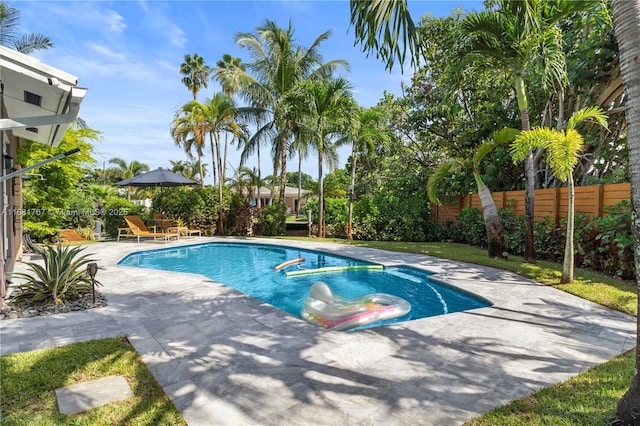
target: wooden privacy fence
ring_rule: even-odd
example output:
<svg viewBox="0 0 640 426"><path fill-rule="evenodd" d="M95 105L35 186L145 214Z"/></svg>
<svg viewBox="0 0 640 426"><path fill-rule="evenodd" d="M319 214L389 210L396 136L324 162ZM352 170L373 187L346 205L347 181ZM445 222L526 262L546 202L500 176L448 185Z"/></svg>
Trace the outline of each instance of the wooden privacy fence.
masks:
<svg viewBox="0 0 640 426"><path fill-rule="evenodd" d="M612 184L575 187L575 213L585 213L592 216L603 216L605 212L605 207L614 205L618 202L624 200L630 201L630 183ZM568 207L568 188L563 186L558 188L540 189L535 190L535 199L534 220L538 221L548 217L558 224L561 219L566 219ZM442 226L448 222L457 223L456 216L466 207L473 207L481 210L481 204L477 193L464 196L460 196L457 203L443 204L439 206L435 204L431 204L431 220ZM524 190L518 191L507 191L491 193L498 209L512 208L515 215L525 215L525 195Z"/></svg>

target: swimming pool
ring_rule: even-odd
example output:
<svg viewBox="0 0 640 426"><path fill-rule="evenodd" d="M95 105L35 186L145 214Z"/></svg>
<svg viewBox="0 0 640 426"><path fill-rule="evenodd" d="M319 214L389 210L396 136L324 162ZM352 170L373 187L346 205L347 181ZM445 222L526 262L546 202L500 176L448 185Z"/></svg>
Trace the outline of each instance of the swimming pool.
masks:
<svg viewBox="0 0 640 426"><path fill-rule="evenodd" d="M320 268L368 265L375 264L326 253L274 245L238 243L205 243L179 247L159 249L132 253L120 261L120 265L178 272L198 273L300 318L300 313L312 283L323 281L329 284L334 293L347 299L371 293L387 293L403 298L411 304L411 310L406 316L373 323L359 328L365 328L490 306L488 302L471 294L430 280L431 273L410 267L387 267L381 270L359 269L286 276L288 272ZM305 258L302 262L274 271L276 265L296 258Z"/></svg>

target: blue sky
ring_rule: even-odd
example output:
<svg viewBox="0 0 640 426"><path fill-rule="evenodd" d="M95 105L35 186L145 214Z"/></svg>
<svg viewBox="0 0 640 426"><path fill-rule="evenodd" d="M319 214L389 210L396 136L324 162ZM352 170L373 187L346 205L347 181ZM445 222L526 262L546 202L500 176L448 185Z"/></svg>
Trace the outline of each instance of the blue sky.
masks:
<svg viewBox="0 0 640 426"><path fill-rule="evenodd" d="M187 160L185 152L173 144L169 130L175 111L192 97L180 80L179 67L186 54L199 53L211 67L226 53L248 60L246 52L235 45L234 37L237 32L252 32L268 18L284 28L292 20L297 43L307 46L324 31L331 30L333 34L320 48L324 60L345 59L350 62L351 70L346 76L354 86L355 99L363 106L374 106L386 90L399 95L401 81L410 81L410 69L402 76L398 66L390 74L374 56L368 58L354 42L353 29L349 29L349 2L345 0L323 1L284 0L280 1L147 1L15 1L9 2L21 12L21 31L26 32L39 32L51 37L55 48L33 54L45 63L78 76L80 86L90 90L82 104L80 115L91 127L102 132L104 140L96 144L96 157L100 166L114 156L144 162L152 168L170 166L169 160ZM445 17L453 8L460 7L468 11L482 8L481 1L431 1L409 0L410 9L415 22L425 13ZM232 146L229 155L229 176L238 167L239 153ZM302 164L304 172L317 177L316 162L312 156ZM199 95L200 101L221 89L212 81ZM273 172L266 148L262 161L263 174ZM350 150L340 150L340 167L346 162ZM297 158L289 162L289 171L297 170ZM246 165L253 168L258 162L252 158Z"/></svg>

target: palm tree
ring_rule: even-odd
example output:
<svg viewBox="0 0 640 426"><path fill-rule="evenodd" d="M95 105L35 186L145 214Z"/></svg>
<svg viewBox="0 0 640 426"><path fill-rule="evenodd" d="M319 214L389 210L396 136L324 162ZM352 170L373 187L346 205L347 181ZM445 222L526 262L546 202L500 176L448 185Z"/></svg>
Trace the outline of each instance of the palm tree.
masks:
<svg viewBox="0 0 640 426"><path fill-rule="evenodd" d="M526 80L534 73L542 76L544 84L554 87L561 87L565 85L567 78L561 31L556 25L559 20L571 14L592 7L595 2L553 2L553 6L541 0L525 0L519 1L497 0L497 9L468 15L463 21L460 28L461 39L468 47L468 59L479 61L492 68L508 68L513 78L513 85L519 107L522 131L530 130L529 110L526 88ZM534 152L529 152L525 159L525 170L526 176L525 197L526 234L524 260L531 263L535 262L533 234L535 175Z"/></svg>
<svg viewBox="0 0 640 426"><path fill-rule="evenodd" d="M227 95L220 92L202 102L191 101L184 119L189 123L188 127L194 128L195 139L204 142L205 137L208 133L211 152L212 165L214 172L214 186L215 184L215 173L217 169L218 177L219 198L221 206L223 199L223 188L226 170L226 156L227 146L225 145L223 153L220 141L221 133L230 133L236 137L244 137L245 129L235 118L236 110L233 100ZM224 212L220 211L218 229L224 233L222 219Z"/></svg>
<svg viewBox="0 0 640 426"><path fill-rule="evenodd" d="M246 65L242 63L241 59L225 53L220 61L216 61L217 68L213 68L213 74L217 81L221 84L223 93L224 92L232 98L240 84L233 78L238 74L233 70L238 69L242 71L246 71Z"/></svg>
<svg viewBox="0 0 640 426"><path fill-rule="evenodd" d="M202 178L199 174L199 166L197 162L191 161L187 161L179 160L175 161L173 160L169 160L172 167L170 170L181 175L189 179L201 182Z"/></svg>
<svg viewBox="0 0 640 426"><path fill-rule="evenodd" d="M323 239L325 235L324 220L323 161L327 160L331 168L337 161L336 142L344 141L340 136L349 128L351 112L354 104L351 85L344 77L328 81L312 80L301 82L299 90L299 101L293 101L298 107L296 120L302 128L298 133L307 135L310 144L318 152L318 237Z"/></svg>
<svg viewBox="0 0 640 426"><path fill-rule="evenodd" d="M505 129L494 132L492 139L484 141L476 150L471 160L462 158L456 158L442 164L437 168L429 178L427 185L428 195L431 202L440 203L436 195L438 186L447 175L458 169L464 168L471 169L478 188L478 195L481 202L483 217L487 234L488 250L489 257L496 258L503 258L505 251L505 243L503 231L496 206L490 191L482 179L480 173L480 164L483 158L497 146L511 141L515 138L517 131L513 129Z"/></svg>
<svg viewBox="0 0 640 426"><path fill-rule="evenodd" d="M233 81L236 81L242 93L250 102L256 115L267 117L265 125L258 129L258 133L268 133L253 135L256 141L267 139L272 141L274 158L279 158L279 167L281 175L280 190L280 201L284 213L286 208L284 195L286 182L287 160L289 149L288 145L295 126L290 94L298 82L308 79L325 79L331 76L336 68L348 68L348 63L343 60L335 60L323 63L319 50L320 44L332 34L328 31L316 38L308 49L295 44L293 27L291 21L286 29L278 27L273 21L267 20L264 24L256 29L256 34L241 33L236 36L237 45L248 50L253 60L246 67L253 75L238 68L234 69Z"/></svg>
<svg viewBox="0 0 640 426"><path fill-rule="evenodd" d="M149 165L136 161L138 160L132 160L129 164L125 160L119 157L114 157L109 160L109 163L116 165L121 173L122 180L128 179L135 176L139 175L150 170ZM132 193L130 187L127 190L127 199L130 200Z"/></svg>
<svg viewBox="0 0 640 426"><path fill-rule="evenodd" d="M236 119L236 109L235 104L229 96L223 93L215 93L212 98L205 99L205 102L199 105L200 116L206 132L209 136L212 155L212 163L214 168L217 168L219 178L218 181L220 200L222 200L222 188L225 180L226 170L227 146L222 147L221 142L221 133L230 133L235 137L244 137L245 133L245 128ZM213 159L217 158L217 162Z"/></svg>
<svg viewBox="0 0 640 426"><path fill-rule="evenodd" d="M355 184L357 163L360 156L369 156L373 154L377 145L388 142L391 136L386 126L386 117L384 112L380 109L374 107L366 109L361 108L357 111L348 132L343 137L345 143L351 143L351 163L349 193L347 236L349 240L353 240L353 206L355 195ZM339 140L338 144L344 143Z"/></svg>
<svg viewBox="0 0 640 426"><path fill-rule="evenodd" d="M205 144L205 129L200 114L199 103L194 100L183 105L175 114L170 132L174 141L177 146L182 146L189 157L191 157L191 152L194 147L196 150L201 187L204 187L205 168L202 162L203 151ZM215 185L215 167L213 177Z"/></svg>
<svg viewBox="0 0 640 426"><path fill-rule="evenodd" d="M640 53L640 0L611 0L612 12L615 32L618 42L622 78L625 86L627 107L626 116L628 127L629 170L632 190L631 194L634 217L639 217L640 209L640 64L638 60ZM627 425L638 424L638 407L640 407L640 314L637 323L636 363L634 376L628 390L619 401L616 411L616 418L623 424ZM640 259L640 227L636 221L633 225L635 259ZM638 290L638 312L640 312L640 280L637 280Z"/></svg>
<svg viewBox="0 0 640 426"><path fill-rule="evenodd" d="M183 76L181 81L193 95L193 100L197 100L197 95L201 88L207 88L209 77L212 71L210 67L207 66L203 58L196 53L192 56L187 53L184 57L184 61L180 67L180 74Z"/></svg>
<svg viewBox="0 0 640 426"><path fill-rule="evenodd" d="M547 153L550 167L555 177L568 184L568 198L567 231L561 284L573 282L574 262L574 246L573 242L574 228L574 190L573 171L578 161L580 152L584 149L584 142L582 137L576 129L577 124L586 120L593 120L605 128L608 128L606 114L598 107L590 107L576 111L568 120L566 130L556 130L548 128L538 128L520 133L511 145L510 151L515 163L522 161L531 150L543 147Z"/></svg>
<svg viewBox="0 0 640 426"><path fill-rule="evenodd" d="M49 38L39 33L35 33L20 35L17 32L20 19L20 12L16 9L7 3L0 1L0 45L12 48L24 54L30 54L37 50L44 50L54 46Z"/></svg>

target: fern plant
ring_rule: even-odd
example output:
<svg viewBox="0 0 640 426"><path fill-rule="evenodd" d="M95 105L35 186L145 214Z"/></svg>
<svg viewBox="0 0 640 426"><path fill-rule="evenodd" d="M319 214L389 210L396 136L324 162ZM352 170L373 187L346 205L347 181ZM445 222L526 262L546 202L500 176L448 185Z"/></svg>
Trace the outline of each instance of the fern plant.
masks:
<svg viewBox="0 0 640 426"><path fill-rule="evenodd" d="M44 265L31 262L25 263L32 273L13 273L13 277L24 280L24 282L16 286L17 290L10 296L9 301L14 304L24 306L44 305L53 304L60 305L79 298L92 291L92 284L91 279L86 270L86 265L94 260L85 255L80 254L83 249L82 247L64 247L59 245L54 247L49 245L43 253ZM101 285L96 280L96 285Z"/></svg>

